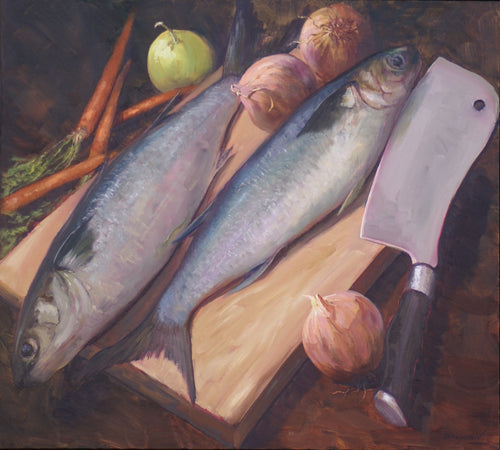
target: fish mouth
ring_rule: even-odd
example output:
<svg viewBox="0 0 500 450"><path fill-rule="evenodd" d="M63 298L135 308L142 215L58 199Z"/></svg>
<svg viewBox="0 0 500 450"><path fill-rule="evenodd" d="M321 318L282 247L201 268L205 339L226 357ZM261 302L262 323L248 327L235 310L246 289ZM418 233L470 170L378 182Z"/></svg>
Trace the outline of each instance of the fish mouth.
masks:
<svg viewBox="0 0 500 450"><path fill-rule="evenodd" d="M417 78L423 66L421 56L416 46L410 44L406 46L405 46L409 63L414 68L413 72L415 73L415 78Z"/></svg>
<svg viewBox="0 0 500 450"><path fill-rule="evenodd" d="M23 361L18 355L14 355L11 361L11 370L14 383L17 388L21 389L35 386L45 382L51 377L49 376L43 376L43 374L38 373L38 371L34 370L38 357L34 357L36 358L32 361L28 362Z"/></svg>
<svg viewBox="0 0 500 450"><path fill-rule="evenodd" d="M25 377L26 372L24 368L19 367L19 363L18 365L15 361L13 361L11 367L13 379L13 381L16 387L20 389L24 388L26 386Z"/></svg>
<svg viewBox="0 0 500 450"><path fill-rule="evenodd" d="M13 379L15 385L18 389L22 389L30 387L35 385L35 383L31 380L30 379L25 377L23 372L22 374L14 374Z"/></svg>
<svg viewBox="0 0 500 450"><path fill-rule="evenodd" d="M11 369L14 383L17 388L21 389L35 385L36 381L31 377L30 372L31 366L26 366L23 362L16 360L15 355L11 364Z"/></svg>
<svg viewBox="0 0 500 450"><path fill-rule="evenodd" d="M17 337L11 360L13 380L16 386L20 388L38 385L47 381L59 370L68 364L80 349L80 342L77 338L82 326L82 319L91 306L88 292L78 278L68 271L56 271L51 278L52 282L50 293L53 300L47 305L39 307L37 302L32 309L39 312L32 314L30 319L24 323L25 328ZM39 292L36 298L41 299L39 303L44 303L43 298ZM78 301L78 308L71 308ZM50 308L57 308L56 313Z"/></svg>

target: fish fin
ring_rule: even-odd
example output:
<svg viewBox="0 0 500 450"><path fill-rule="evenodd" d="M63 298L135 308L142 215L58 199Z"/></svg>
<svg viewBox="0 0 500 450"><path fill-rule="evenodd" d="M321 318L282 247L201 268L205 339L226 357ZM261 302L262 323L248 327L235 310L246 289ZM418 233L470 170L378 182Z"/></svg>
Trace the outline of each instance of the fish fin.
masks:
<svg viewBox="0 0 500 450"><path fill-rule="evenodd" d="M176 244L183 240L188 236L193 233L196 229L200 227L210 214L211 210L211 203L203 212L192 221L189 224L179 235L172 240L172 243Z"/></svg>
<svg viewBox="0 0 500 450"><path fill-rule="evenodd" d="M337 213L337 215L341 215L348 206L358 197L362 190L365 184L367 178L363 178L351 191L347 196L346 198L340 207Z"/></svg>
<svg viewBox="0 0 500 450"><path fill-rule="evenodd" d="M239 118L244 110L243 106L240 104L231 118L226 128L225 132L220 148L218 158L216 162L215 169L215 176L232 160L235 155L234 149L234 145L229 146L229 140L233 129Z"/></svg>
<svg viewBox="0 0 500 450"><path fill-rule="evenodd" d="M70 234L58 252L56 265L59 269L72 268L84 265L90 261L94 255L93 245L95 240L95 235L87 226L88 222L84 222Z"/></svg>
<svg viewBox="0 0 500 450"><path fill-rule="evenodd" d="M265 261L261 264L255 267L248 272L244 278L239 284L229 291L230 295L231 294L235 293L243 289L251 284L257 280L268 268L271 264L274 259L274 256Z"/></svg>
<svg viewBox="0 0 500 450"><path fill-rule="evenodd" d="M244 0L236 0L236 9L231 26L230 32L227 40L228 44L226 50L223 65L223 77L231 74L240 75L250 66L257 56L257 36L261 35L263 28L262 22L258 20L252 1Z"/></svg>
<svg viewBox="0 0 500 450"><path fill-rule="evenodd" d="M154 310L137 328L116 344L100 351L92 357L75 371L69 375L71 383L75 386L79 386L86 380L100 372L116 364L120 364L137 360L147 357L163 355L177 365L186 382L190 401L194 404L196 397L196 391L193 368L190 329L189 323L179 324L173 321L159 321Z"/></svg>
<svg viewBox="0 0 500 450"><path fill-rule="evenodd" d="M155 327L151 312L137 327L122 339L115 344L101 350L86 361L76 367L68 366L68 377L72 385L79 386L88 379L116 364L120 364L133 361L139 359L147 353L152 339L152 333Z"/></svg>
<svg viewBox="0 0 500 450"><path fill-rule="evenodd" d="M96 169L95 174L87 189L67 220L63 225L54 238L44 259L44 263L48 263L57 265L57 261L60 261L63 256L68 252L70 244L83 233L89 218L87 217L82 218L82 212L85 208L87 203L87 199L91 196L94 189L98 186L102 179L110 162L107 156L101 166ZM87 244L90 242L87 239ZM85 247L88 249L88 245Z"/></svg>
<svg viewBox="0 0 500 450"><path fill-rule="evenodd" d="M221 152L217 161L216 166L216 172L220 171L234 156L233 150L233 146L229 147L231 148L227 148Z"/></svg>
<svg viewBox="0 0 500 450"><path fill-rule="evenodd" d="M179 243L183 239L182 235L186 227L186 223L188 226L189 224L188 220L179 225L173 230L165 241L160 244L156 251L157 255L160 255L163 251L166 248L170 245L175 245Z"/></svg>
<svg viewBox="0 0 500 450"><path fill-rule="evenodd" d="M157 127L165 121L169 117L169 113L179 98L180 94L180 90L175 93L175 94L168 102L165 106L159 113L150 125L146 129L143 133L144 135L148 133Z"/></svg>
<svg viewBox="0 0 500 450"><path fill-rule="evenodd" d="M168 320L157 323L152 334L152 341L149 349L144 356L158 355L163 353L165 357L176 364L186 382L188 393L191 403L194 403L196 399L196 390L192 357L192 351L190 327L188 322L180 324L174 321Z"/></svg>

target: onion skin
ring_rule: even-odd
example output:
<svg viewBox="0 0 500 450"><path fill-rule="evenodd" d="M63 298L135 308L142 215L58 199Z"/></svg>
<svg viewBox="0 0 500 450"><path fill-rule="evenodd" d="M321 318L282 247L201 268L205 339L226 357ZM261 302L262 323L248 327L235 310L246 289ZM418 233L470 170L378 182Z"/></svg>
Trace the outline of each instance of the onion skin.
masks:
<svg viewBox="0 0 500 450"><path fill-rule="evenodd" d="M304 100L316 90L317 86L315 76L304 62L289 54L276 54L261 58L248 68L241 78L239 82L231 87L232 91L239 96L241 102L248 112L253 123L259 128L269 132L274 132Z"/></svg>
<svg viewBox="0 0 500 450"><path fill-rule="evenodd" d="M297 57L309 65L316 77L320 87L355 65L366 57L374 53L376 48L374 35L370 23L351 7L342 3L338 3L317 10L310 15L304 23L300 35Z"/></svg>
<svg viewBox="0 0 500 450"><path fill-rule="evenodd" d="M366 297L354 291L346 291L324 297L318 295L311 297L312 309L304 324L302 332L302 341L306 353L316 367L324 374L338 382L350 382L376 368L381 359L383 354L385 330L383 319L377 307Z"/></svg>

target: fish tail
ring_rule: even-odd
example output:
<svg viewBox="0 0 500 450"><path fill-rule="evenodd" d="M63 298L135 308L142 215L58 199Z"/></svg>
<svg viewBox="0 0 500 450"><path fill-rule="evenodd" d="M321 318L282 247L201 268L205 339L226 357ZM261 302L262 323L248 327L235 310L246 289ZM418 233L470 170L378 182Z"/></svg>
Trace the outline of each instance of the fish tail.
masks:
<svg viewBox="0 0 500 450"><path fill-rule="evenodd" d="M192 357L192 351L190 327L188 323L178 323L174 321L168 320L166 321L157 322L152 334L151 342L148 350L144 356L158 355L162 354L177 365L186 383L189 397L191 402L194 403L196 399L196 390Z"/></svg>
<svg viewBox="0 0 500 450"><path fill-rule="evenodd" d="M100 351L90 358L87 362L70 374L70 380L73 385L79 386L86 380L114 365L138 360L145 357L158 356L162 354L177 365L186 382L190 400L194 404L196 397L196 391L193 366L190 328L188 323L179 324L171 320L160 321L154 311L134 330L116 344Z"/></svg>
<svg viewBox="0 0 500 450"><path fill-rule="evenodd" d="M115 344L100 351L94 355L87 361L75 368L70 368L69 381L75 386L79 386L88 379L116 364L120 364L133 361L139 359L148 352L151 341L151 333L154 328L154 323L151 313L135 329Z"/></svg>

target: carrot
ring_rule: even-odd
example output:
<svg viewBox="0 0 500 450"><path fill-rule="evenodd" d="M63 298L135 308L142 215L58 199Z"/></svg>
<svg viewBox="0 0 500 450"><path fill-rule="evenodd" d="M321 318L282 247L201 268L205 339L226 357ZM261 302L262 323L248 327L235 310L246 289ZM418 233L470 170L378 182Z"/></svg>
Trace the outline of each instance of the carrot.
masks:
<svg viewBox="0 0 500 450"><path fill-rule="evenodd" d="M20 189L0 200L0 213L8 213L13 212L26 205L40 198L52 190L62 186L72 181L74 181L90 173L102 164L106 158L106 154L99 154L82 162L69 167ZM110 159L114 158L118 153L114 152L109 155Z"/></svg>
<svg viewBox="0 0 500 450"><path fill-rule="evenodd" d="M111 133L111 130L115 116L118 101L126 76L127 75L131 65L131 60L129 59L126 63L118 76L114 85L104 112L98 126L90 149L89 156L90 157L100 154L106 153Z"/></svg>
<svg viewBox="0 0 500 450"><path fill-rule="evenodd" d="M193 91L197 85L192 85L178 89L175 89L164 93L152 96L126 109L116 115L114 125L116 125L131 119L135 118L172 99L178 94L181 95L185 95Z"/></svg>
<svg viewBox="0 0 500 450"><path fill-rule="evenodd" d="M126 75L129 69L130 61L127 61L117 79L102 118L96 131L94 140L87 160L64 169L30 184L16 191L0 200L0 213L10 213L40 198L53 190L90 173L102 164L105 159L106 148L108 144L111 130L111 124L119 95ZM151 97L125 110L114 118L114 125L138 116L171 99L178 93L185 95L194 90L198 86L193 85L174 90ZM113 158L119 153L113 152L109 158Z"/></svg>
<svg viewBox="0 0 500 450"><path fill-rule="evenodd" d="M132 12L129 16L122 32L115 45L113 53L109 60L93 95L86 107L77 126L73 131L38 155L28 160L14 164L9 170L9 180L3 187L4 192L10 194L16 191L18 187L50 175L66 168L73 162L80 152L82 141L95 130L95 126L103 111L121 64L127 43L131 33L132 24L136 13Z"/></svg>
<svg viewBox="0 0 500 450"><path fill-rule="evenodd" d="M103 71L100 79L91 98L86 106L78 124L76 128L76 134L81 134L83 138L93 133L98 121L105 106L120 68L128 41L130 36L133 23L135 16L135 10L129 14L129 15L121 33L115 45L113 52L106 65Z"/></svg>

